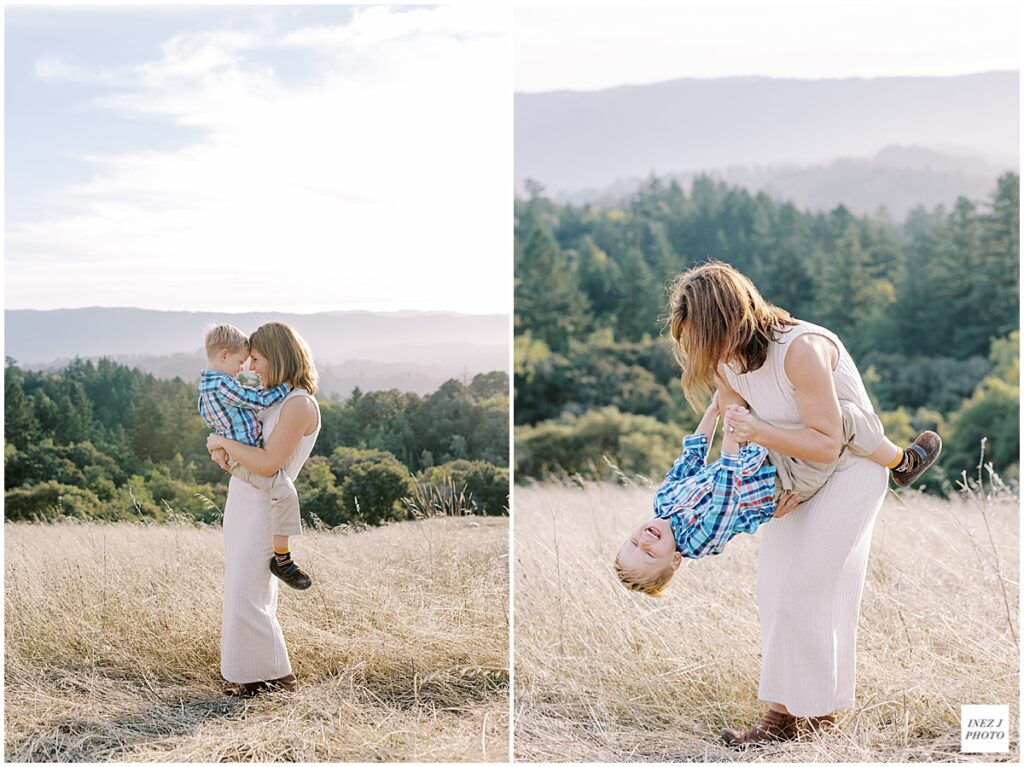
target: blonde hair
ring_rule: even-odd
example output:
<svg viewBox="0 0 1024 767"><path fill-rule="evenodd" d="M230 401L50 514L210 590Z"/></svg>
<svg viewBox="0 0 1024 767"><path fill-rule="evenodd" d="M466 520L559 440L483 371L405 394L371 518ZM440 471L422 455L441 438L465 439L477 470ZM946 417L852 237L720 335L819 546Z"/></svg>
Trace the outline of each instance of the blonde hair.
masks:
<svg viewBox="0 0 1024 767"><path fill-rule="evenodd" d="M230 324L219 324L210 328L205 335L205 346L207 357L211 359L223 348L233 353L249 348L249 341L243 332L238 328Z"/></svg>
<svg viewBox="0 0 1024 767"><path fill-rule="evenodd" d="M266 388L273 388L285 382L289 383L293 388L301 388L313 395L317 390L318 377L310 348L298 333L288 324L277 322L270 322L262 325L249 337L250 350L255 350L268 360L268 379L263 382Z"/></svg>
<svg viewBox="0 0 1024 767"><path fill-rule="evenodd" d="M766 302L750 279L728 264L720 261L711 261L682 273L675 281L671 291L669 323L675 358L682 368L681 385L688 402L697 410L701 409L716 384L719 364L734 362L739 364L741 374L756 370L764 364L770 343L776 339L782 327L796 324L789 312Z"/></svg>
<svg viewBox="0 0 1024 767"><path fill-rule="evenodd" d="M629 590L640 592L653 597L662 597L668 585L675 573L675 569L670 565L651 575L640 575L623 567L618 557L615 558L615 572L621 583Z"/></svg>

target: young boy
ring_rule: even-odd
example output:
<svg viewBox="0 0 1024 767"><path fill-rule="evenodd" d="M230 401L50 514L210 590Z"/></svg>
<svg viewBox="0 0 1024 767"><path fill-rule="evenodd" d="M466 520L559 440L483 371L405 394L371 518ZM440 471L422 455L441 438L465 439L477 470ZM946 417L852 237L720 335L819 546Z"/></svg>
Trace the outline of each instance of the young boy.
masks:
<svg viewBox="0 0 1024 767"><path fill-rule="evenodd" d="M270 390L245 386L236 381L249 354L248 338L237 328L226 323L210 328L205 339L208 367L200 372L198 411L205 423L215 432L225 437L251 446L262 447L262 424L255 413L285 399L290 389L286 382ZM298 535L301 531L298 497L291 479L283 468L271 477L257 475L239 464L221 448L211 451L212 458L228 472L269 495L271 506L271 525L273 533L274 556L270 563L271 572L291 587L302 590L311 587L312 579L291 560L288 535Z"/></svg>
<svg viewBox="0 0 1024 767"><path fill-rule="evenodd" d="M684 438L683 451L656 492L654 504L655 518L638 526L620 548L615 563L618 578L629 589L659 597L684 559L719 554L726 543L738 533L752 533L776 514L784 515L815 494L825 483L839 464L816 464L788 457L752 443L741 447L728 427L724 430L721 457L717 462L705 465L706 452L717 428L718 404L716 392L695 433ZM919 477L937 458L941 450L941 440L935 432L925 431L905 451L886 439L877 415L850 402L840 401L846 442L845 449L889 468L897 485L907 486ZM727 424L750 418L747 409L731 404L725 415Z"/></svg>

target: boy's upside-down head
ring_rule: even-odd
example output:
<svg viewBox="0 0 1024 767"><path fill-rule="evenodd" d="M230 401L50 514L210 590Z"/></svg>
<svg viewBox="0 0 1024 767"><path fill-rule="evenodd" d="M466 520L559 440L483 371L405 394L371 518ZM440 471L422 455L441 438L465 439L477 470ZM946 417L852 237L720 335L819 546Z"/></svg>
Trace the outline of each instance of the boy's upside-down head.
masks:
<svg viewBox="0 0 1024 767"><path fill-rule="evenodd" d="M633 530L618 552L615 562L615 568L618 578L628 589L654 596L661 596L682 561L682 555L677 551L675 538L670 524L667 519L655 517Z"/></svg>

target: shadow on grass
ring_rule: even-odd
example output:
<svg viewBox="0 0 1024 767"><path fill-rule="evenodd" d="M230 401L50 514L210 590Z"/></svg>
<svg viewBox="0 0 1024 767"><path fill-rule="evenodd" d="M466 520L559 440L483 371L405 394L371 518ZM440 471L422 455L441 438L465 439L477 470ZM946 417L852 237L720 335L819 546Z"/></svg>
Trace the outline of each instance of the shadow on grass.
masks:
<svg viewBox="0 0 1024 767"><path fill-rule="evenodd" d="M413 667L372 670L356 669L350 672L360 699L377 704L404 710L423 708L455 709L482 704L494 700L498 695L507 695L509 675L507 669L485 668L473 665L446 668L431 672L418 671Z"/></svg>
<svg viewBox="0 0 1024 767"><path fill-rule="evenodd" d="M241 719L246 708L246 702L215 693L200 697L177 697L144 702L138 710L114 715L90 714L89 709L98 707L83 700L82 715L65 715L38 726L28 733L8 734L5 746L5 762L103 762L129 758L138 747L157 744L161 741L177 740L192 733L207 722ZM17 690L8 690L5 703L8 709L17 705Z"/></svg>

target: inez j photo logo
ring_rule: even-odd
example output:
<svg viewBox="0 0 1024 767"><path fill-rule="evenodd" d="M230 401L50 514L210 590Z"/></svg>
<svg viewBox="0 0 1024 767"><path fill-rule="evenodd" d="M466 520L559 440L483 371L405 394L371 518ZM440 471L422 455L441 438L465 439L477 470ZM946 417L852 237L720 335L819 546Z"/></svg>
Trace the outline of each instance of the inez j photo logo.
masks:
<svg viewBox="0 0 1024 767"><path fill-rule="evenodd" d="M1009 749L1009 705L962 705L961 710L961 753L1007 753Z"/></svg>

